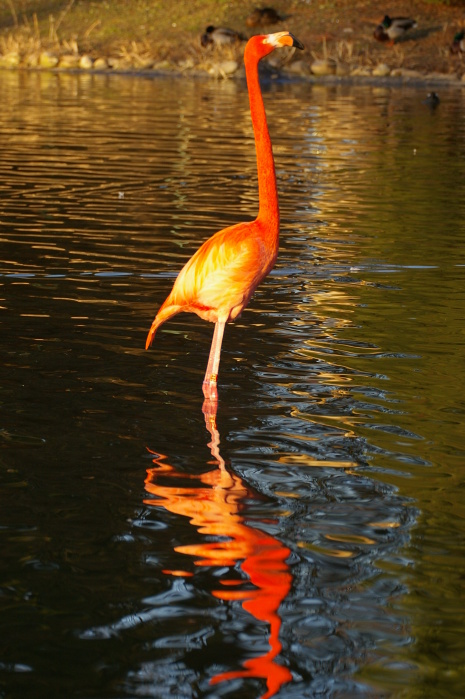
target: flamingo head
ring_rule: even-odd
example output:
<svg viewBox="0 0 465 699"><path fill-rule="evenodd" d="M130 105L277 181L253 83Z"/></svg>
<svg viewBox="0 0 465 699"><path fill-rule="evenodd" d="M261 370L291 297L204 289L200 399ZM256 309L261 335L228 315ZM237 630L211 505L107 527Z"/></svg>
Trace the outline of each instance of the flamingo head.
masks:
<svg viewBox="0 0 465 699"><path fill-rule="evenodd" d="M297 48L303 50L304 46L294 35L287 31L283 31L263 36L263 44L270 45L273 49L285 46L289 46Z"/></svg>
<svg viewBox="0 0 465 699"><path fill-rule="evenodd" d="M304 47L300 41L288 31L284 31L266 35L256 35L249 39L246 49L246 53L255 54L258 58L258 60L266 56L277 48L288 46L303 49Z"/></svg>

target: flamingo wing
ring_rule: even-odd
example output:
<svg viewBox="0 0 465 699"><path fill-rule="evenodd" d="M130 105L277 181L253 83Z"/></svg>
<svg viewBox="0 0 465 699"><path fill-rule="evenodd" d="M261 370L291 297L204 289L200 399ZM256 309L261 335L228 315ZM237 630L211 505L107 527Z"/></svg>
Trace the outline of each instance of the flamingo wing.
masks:
<svg viewBox="0 0 465 699"><path fill-rule="evenodd" d="M150 346L158 327L171 317L182 311L195 313L205 320L216 323L220 321L225 322L237 318L250 299L255 289L274 264L278 250L266 244L259 224L256 220L248 223L240 223L218 232L204 243L189 260L180 272L169 295L158 311L147 336L146 349Z"/></svg>
<svg viewBox="0 0 465 699"><path fill-rule="evenodd" d="M253 234L255 222L235 225L219 232L204 243L182 269L166 302L181 307L180 310L193 311L203 318L216 323L219 319L226 321L237 317L249 300L256 287L271 267L274 262L261 237Z"/></svg>

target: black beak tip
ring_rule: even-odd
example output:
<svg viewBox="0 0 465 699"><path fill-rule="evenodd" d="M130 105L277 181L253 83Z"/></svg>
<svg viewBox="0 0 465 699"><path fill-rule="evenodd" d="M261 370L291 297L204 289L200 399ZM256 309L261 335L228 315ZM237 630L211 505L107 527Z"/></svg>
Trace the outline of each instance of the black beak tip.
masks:
<svg viewBox="0 0 465 699"><path fill-rule="evenodd" d="M301 50L304 50L304 46L295 36L291 34L293 41L293 47L297 48Z"/></svg>

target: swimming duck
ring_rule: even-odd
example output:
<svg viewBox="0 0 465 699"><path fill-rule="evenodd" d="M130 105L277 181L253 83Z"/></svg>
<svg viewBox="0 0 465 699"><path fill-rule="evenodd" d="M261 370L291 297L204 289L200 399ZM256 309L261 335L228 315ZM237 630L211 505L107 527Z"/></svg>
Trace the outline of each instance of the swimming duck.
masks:
<svg viewBox="0 0 465 699"><path fill-rule="evenodd" d="M416 21L410 18L402 17L394 17L392 18L385 14L384 20L375 28L374 35L375 39L381 42L389 42L390 45L394 44L395 40L404 35L406 31L417 26Z"/></svg>
<svg viewBox="0 0 465 699"><path fill-rule="evenodd" d="M465 53L465 31L462 30L454 36L452 44L450 48L451 53L457 54L460 53Z"/></svg>
<svg viewBox="0 0 465 699"><path fill-rule="evenodd" d="M426 98L423 102L433 110L440 104L440 99L436 92L432 92L428 93Z"/></svg>
<svg viewBox="0 0 465 699"><path fill-rule="evenodd" d="M283 20L284 18L280 16L274 8L270 7L264 8L257 8L247 17L246 21L246 25L250 27L255 27L268 25L277 23Z"/></svg>
<svg viewBox="0 0 465 699"><path fill-rule="evenodd" d="M217 46L222 45L230 45L238 43L245 40L243 36L237 32L228 28L216 27L209 25L206 29L200 40L203 47L207 47L209 45L213 45Z"/></svg>

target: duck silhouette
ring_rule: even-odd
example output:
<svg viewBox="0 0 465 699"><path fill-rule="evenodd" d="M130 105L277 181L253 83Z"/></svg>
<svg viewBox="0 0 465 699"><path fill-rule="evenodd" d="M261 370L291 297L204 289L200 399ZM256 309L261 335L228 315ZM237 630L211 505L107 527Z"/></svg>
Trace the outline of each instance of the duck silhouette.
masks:
<svg viewBox="0 0 465 699"><path fill-rule="evenodd" d="M374 32L374 38L378 41L387 43L393 45L395 41L404 35L409 30L417 26L416 20L405 17L394 17L392 18L387 15L385 15L384 19L376 28Z"/></svg>
<svg viewBox="0 0 465 699"><path fill-rule="evenodd" d="M455 34L453 41L450 47L450 51L454 54L465 53L465 32L463 30Z"/></svg>
<svg viewBox="0 0 465 699"><path fill-rule="evenodd" d="M247 17L246 21L246 25L250 27L262 27L268 25L276 24L284 19L284 17L280 16L274 8L270 7L266 7L264 8L255 8L253 12Z"/></svg>
<svg viewBox="0 0 465 699"><path fill-rule="evenodd" d="M205 47L212 45L217 46L233 45L245 41L245 37L239 33L231 29L223 27L217 27L210 25L206 27L205 31L200 40L202 46Z"/></svg>

